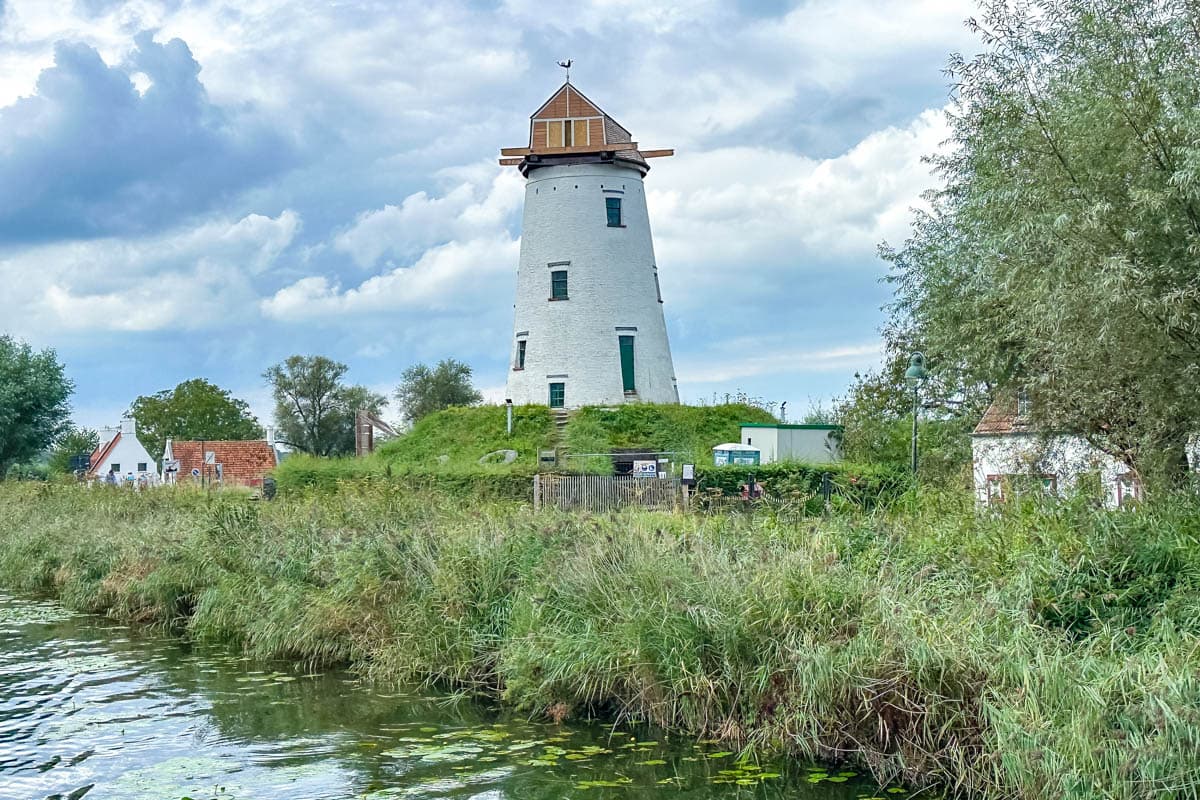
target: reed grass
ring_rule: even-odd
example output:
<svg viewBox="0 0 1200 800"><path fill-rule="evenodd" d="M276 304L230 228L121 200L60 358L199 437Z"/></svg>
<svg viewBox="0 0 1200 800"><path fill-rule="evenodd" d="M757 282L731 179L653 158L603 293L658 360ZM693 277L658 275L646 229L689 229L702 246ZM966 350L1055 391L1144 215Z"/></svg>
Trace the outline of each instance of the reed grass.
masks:
<svg viewBox="0 0 1200 800"><path fill-rule="evenodd" d="M1168 497L1135 513L1099 511L1080 501L980 513L962 495L931 495L881 511L814 519L782 513L693 516L653 512L598 516L533 512L521 505L410 492L382 480L270 503L186 491L134 493L51 485L0 484L0 584L14 590L53 593L72 607L167 627L189 636L227 641L256 656L289 658L316 664L349 663L373 678L467 688L536 714L638 719L746 747L860 764L878 777L980 798L1196 798L1200 771L1200 503Z"/></svg>

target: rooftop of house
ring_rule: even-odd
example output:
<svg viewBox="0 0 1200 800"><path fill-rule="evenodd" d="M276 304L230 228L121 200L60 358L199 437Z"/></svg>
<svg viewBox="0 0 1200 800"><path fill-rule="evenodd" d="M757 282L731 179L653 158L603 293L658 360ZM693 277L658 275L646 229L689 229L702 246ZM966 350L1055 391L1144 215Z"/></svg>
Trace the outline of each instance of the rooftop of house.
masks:
<svg viewBox="0 0 1200 800"><path fill-rule="evenodd" d="M277 453L268 441L261 440L170 441L171 454L179 463L179 476L189 475L193 469L202 469L205 452L214 452L214 462L221 464L223 480L228 483L254 484L278 465Z"/></svg>
<svg viewBox="0 0 1200 800"><path fill-rule="evenodd" d="M973 431L973 435L981 436L1026 433L1032 433L1036 430L1029 418L1018 415L1018 401L1014 395L1006 398L993 401L988 407L977 425Z"/></svg>

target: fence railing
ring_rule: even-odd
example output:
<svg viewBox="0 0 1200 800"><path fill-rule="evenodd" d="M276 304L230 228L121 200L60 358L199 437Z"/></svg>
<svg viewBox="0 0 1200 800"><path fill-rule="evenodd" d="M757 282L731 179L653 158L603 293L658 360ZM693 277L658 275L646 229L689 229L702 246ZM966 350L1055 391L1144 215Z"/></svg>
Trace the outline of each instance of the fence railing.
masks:
<svg viewBox="0 0 1200 800"><path fill-rule="evenodd" d="M680 479L674 478L622 476L537 474L533 480L534 508L581 509L600 513L628 507L655 509L673 509L683 502Z"/></svg>

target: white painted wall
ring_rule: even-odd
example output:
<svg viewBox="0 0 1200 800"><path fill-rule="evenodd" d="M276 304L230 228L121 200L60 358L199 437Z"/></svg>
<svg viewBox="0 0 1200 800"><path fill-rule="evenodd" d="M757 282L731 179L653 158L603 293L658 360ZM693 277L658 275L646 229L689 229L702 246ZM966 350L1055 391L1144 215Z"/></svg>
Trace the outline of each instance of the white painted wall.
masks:
<svg viewBox="0 0 1200 800"><path fill-rule="evenodd" d="M780 461L796 461L808 463L833 463L841 460L841 454L835 431L821 427L790 426L782 424L770 427L742 426L741 431L741 442L760 448L762 454L761 463L765 464Z"/></svg>
<svg viewBox="0 0 1200 800"><path fill-rule="evenodd" d="M136 430L131 420L125 420L120 429L120 437L113 449L106 457L103 463L91 465L90 475L102 480L113 466L120 465L117 471L118 479L123 479L130 471L137 477L144 477L152 480L157 478L157 464L137 438ZM101 436L101 441L106 444L116 437L117 429L105 429ZM138 464L146 464L146 470L138 470Z"/></svg>
<svg viewBox="0 0 1200 800"><path fill-rule="evenodd" d="M1054 475L1058 494L1064 495L1073 492L1080 474L1097 472L1106 495L1105 504L1114 508L1118 503L1118 484L1129 471L1123 463L1091 446L1082 437L1070 435L1045 435L1021 433L997 435L973 435L972 440L974 485L977 501L983 505L989 502L988 475ZM1126 496L1131 486L1127 476L1124 480Z"/></svg>
<svg viewBox="0 0 1200 800"><path fill-rule="evenodd" d="M549 383L565 383L565 406L612 405L628 402L678 403L678 394L662 308L655 280L656 265L641 172L630 165L595 163L534 168L527 180L515 312L506 396L516 404L548 404ZM623 390L618 339L621 334L635 336L635 396L627 397ZM568 301L551 301L551 272L560 268L568 271ZM607 227L605 197L621 197L624 227ZM515 370L518 338L527 340L524 370ZM556 261L570 264L550 267Z"/></svg>

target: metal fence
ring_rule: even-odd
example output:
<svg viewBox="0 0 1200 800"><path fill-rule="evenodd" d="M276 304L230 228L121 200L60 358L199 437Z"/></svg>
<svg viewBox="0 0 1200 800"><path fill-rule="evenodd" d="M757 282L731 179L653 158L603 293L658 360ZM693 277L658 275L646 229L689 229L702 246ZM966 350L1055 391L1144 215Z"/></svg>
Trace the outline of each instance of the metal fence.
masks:
<svg viewBox="0 0 1200 800"><path fill-rule="evenodd" d="M627 507L655 509L673 509L682 503L681 481L676 478L660 478L625 476L537 474L533 480L534 508L553 507L565 510L579 509L597 512L605 512Z"/></svg>

